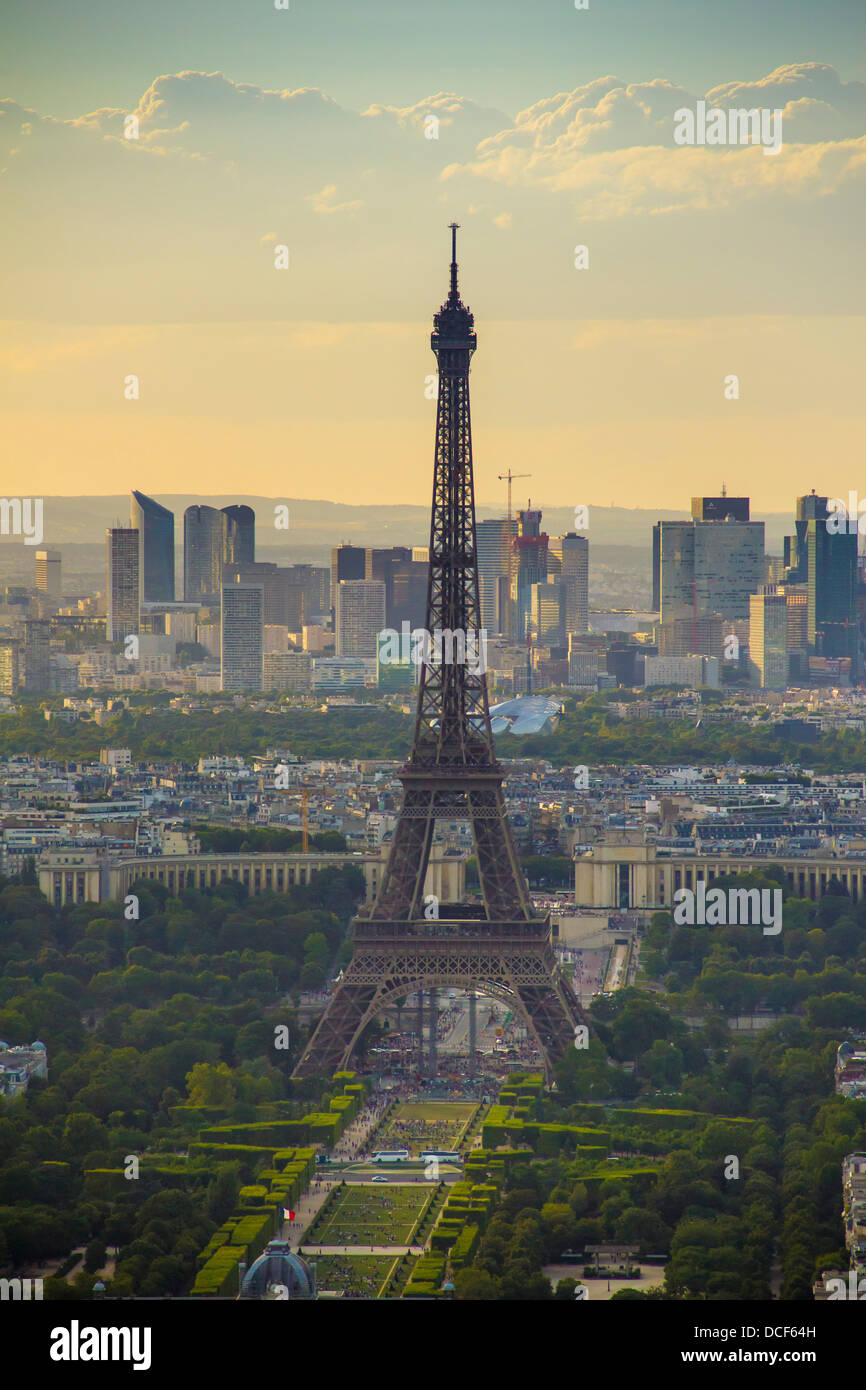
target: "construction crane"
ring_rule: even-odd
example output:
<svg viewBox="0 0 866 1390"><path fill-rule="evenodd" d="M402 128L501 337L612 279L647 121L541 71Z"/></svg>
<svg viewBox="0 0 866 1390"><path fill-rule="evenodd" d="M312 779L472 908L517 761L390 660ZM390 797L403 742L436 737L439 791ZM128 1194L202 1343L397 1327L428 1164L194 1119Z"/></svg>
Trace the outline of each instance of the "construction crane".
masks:
<svg viewBox="0 0 866 1390"><path fill-rule="evenodd" d="M301 817L302 851L305 854L309 852L309 788L305 783L301 789Z"/></svg>
<svg viewBox="0 0 866 1390"><path fill-rule="evenodd" d="M504 474L499 474L497 479L507 481L507 509L509 560L509 568L508 572L509 586L508 634L513 640L517 635L513 630L515 626L514 610L511 606L512 602L512 595L515 585L515 575L514 571L515 551L511 530L512 514L512 482L514 478L524 478L531 477L531 474L514 474L510 469Z"/></svg>

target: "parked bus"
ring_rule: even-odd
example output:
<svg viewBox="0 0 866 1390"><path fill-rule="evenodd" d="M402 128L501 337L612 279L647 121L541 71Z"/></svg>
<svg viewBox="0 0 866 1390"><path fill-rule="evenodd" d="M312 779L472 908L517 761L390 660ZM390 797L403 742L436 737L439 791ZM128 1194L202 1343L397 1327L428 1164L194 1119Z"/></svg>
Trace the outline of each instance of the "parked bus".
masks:
<svg viewBox="0 0 866 1390"><path fill-rule="evenodd" d="M442 1162L448 1162L457 1163L462 1161L461 1156L458 1151L448 1151L436 1149L425 1149L419 1153L419 1159L424 1160L434 1158Z"/></svg>
<svg viewBox="0 0 866 1390"><path fill-rule="evenodd" d="M407 1149L390 1151L377 1151L372 1156L371 1161L375 1163L392 1163L407 1161L410 1155Z"/></svg>

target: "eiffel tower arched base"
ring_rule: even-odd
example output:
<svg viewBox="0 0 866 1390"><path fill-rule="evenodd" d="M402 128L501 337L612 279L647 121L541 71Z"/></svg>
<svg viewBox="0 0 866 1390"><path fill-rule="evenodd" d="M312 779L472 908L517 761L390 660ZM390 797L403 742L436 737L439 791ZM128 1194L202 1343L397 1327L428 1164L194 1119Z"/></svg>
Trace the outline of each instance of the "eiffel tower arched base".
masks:
<svg viewBox="0 0 866 1390"><path fill-rule="evenodd" d="M549 918L527 922L415 921L401 923L363 920L356 924L354 956L293 1072L294 1077L328 1073L348 1067L358 1039L364 1028L396 998L439 987L469 989L500 999L522 1017L541 1054L548 1084L552 1079L554 1066L574 1043L574 1032L582 1017L572 989L560 973L551 944Z"/></svg>

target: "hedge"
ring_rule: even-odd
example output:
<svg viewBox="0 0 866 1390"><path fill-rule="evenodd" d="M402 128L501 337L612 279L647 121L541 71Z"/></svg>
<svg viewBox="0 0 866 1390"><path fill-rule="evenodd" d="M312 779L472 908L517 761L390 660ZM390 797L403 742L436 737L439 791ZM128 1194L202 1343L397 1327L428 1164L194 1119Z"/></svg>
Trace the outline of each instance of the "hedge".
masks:
<svg viewBox="0 0 866 1390"><path fill-rule="evenodd" d="M252 1163L264 1158L273 1163L276 1151L274 1147L239 1144L220 1143L209 1141L197 1141L189 1144L189 1155L216 1156L221 1162L238 1161Z"/></svg>
<svg viewBox="0 0 866 1390"><path fill-rule="evenodd" d="M476 1251L480 1240L479 1226L475 1225L466 1225L452 1247L450 1258L451 1264L454 1270L462 1269L470 1262Z"/></svg>
<svg viewBox="0 0 866 1390"><path fill-rule="evenodd" d="M243 1252L241 1247L226 1245L215 1252L199 1271L191 1291L192 1296L216 1296L229 1297L239 1292L239 1274L238 1267L243 1257Z"/></svg>

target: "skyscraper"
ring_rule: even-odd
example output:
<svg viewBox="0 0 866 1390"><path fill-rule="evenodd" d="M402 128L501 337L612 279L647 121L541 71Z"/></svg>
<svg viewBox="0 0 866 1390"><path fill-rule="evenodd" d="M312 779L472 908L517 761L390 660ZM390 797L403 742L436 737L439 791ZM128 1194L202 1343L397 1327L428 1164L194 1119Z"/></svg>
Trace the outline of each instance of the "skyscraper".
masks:
<svg viewBox="0 0 866 1390"><path fill-rule="evenodd" d="M23 686L28 692L41 693L50 690L50 623L43 620L31 620L25 622L24 661Z"/></svg>
<svg viewBox="0 0 866 1390"><path fill-rule="evenodd" d="M19 688L19 643L14 640L0 639L0 694L13 696Z"/></svg>
<svg viewBox="0 0 866 1390"><path fill-rule="evenodd" d="M517 533L517 521L504 519L491 519L476 524L482 627L492 634L508 631L508 596L511 541Z"/></svg>
<svg viewBox="0 0 866 1390"><path fill-rule="evenodd" d="M809 645L814 654L826 658L851 658L851 680L857 679L859 641L856 603L858 539L857 531L833 533L828 529L825 505L824 516L815 516L806 523L807 577L807 632Z"/></svg>
<svg viewBox="0 0 866 1390"><path fill-rule="evenodd" d="M339 583L344 580L355 580L364 579L366 574L366 552L364 548L345 544L331 549L331 572L330 597L332 621L335 622L336 594Z"/></svg>
<svg viewBox="0 0 866 1390"><path fill-rule="evenodd" d="M565 592L561 580L548 581L531 585L531 598L530 619L537 644L543 646L563 646L566 642L564 623Z"/></svg>
<svg viewBox="0 0 866 1390"><path fill-rule="evenodd" d="M37 590L53 597L59 597L61 593L61 553L56 550L37 550L35 555L36 583Z"/></svg>
<svg viewBox="0 0 866 1390"><path fill-rule="evenodd" d="M694 549L695 539L694 523L690 521L662 521L658 523L658 555L659 563L658 602L662 623L671 618L683 616L684 611L692 611L694 603L695 567Z"/></svg>
<svg viewBox="0 0 866 1390"><path fill-rule="evenodd" d="M264 605L263 588L261 584L239 582L223 584L221 588L221 690L234 692L261 691L263 679L263 629Z"/></svg>
<svg viewBox="0 0 866 1390"><path fill-rule="evenodd" d="M405 620L412 629L423 627L426 611L428 561L409 560L397 562L391 566L391 582L390 605L386 591L386 616L388 625L398 631Z"/></svg>
<svg viewBox="0 0 866 1390"><path fill-rule="evenodd" d="M767 689L784 691L788 682L788 618L787 603L784 588L768 584L750 598L749 654L752 682Z"/></svg>
<svg viewBox="0 0 866 1390"><path fill-rule="evenodd" d="M693 520L708 521L724 521L729 519L747 523L750 519L750 499L746 497L729 497L723 489L722 495L717 497L692 497L691 502L691 515Z"/></svg>
<svg viewBox="0 0 866 1390"><path fill-rule="evenodd" d="M512 539L512 547L516 555L516 569L514 573L511 597L514 604L514 640L521 641L525 637L531 614L532 585L546 582L548 574L548 536L540 530L542 512L531 507L517 512L518 535Z"/></svg>
<svg viewBox="0 0 866 1390"><path fill-rule="evenodd" d="M765 579L764 542L764 523L728 519L717 521L695 521L695 582L698 613L717 612L728 620L748 619L750 614L749 597L762 587Z"/></svg>
<svg viewBox="0 0 866 1390"><path fill-rule="evenodd" d="M379 632L386 626L386 604L385 585L382 580L366 580L340 581L337 587L336 600L336 656L376 658Z"/></svg>
<svg viewBox="0 0 866 1390"><path fill-rule="evenodd" d="M128 635L138 634L140 622L140 534L136 528L113 528L106 532L106 603L107 607L106 630L107 640L111 642L123 641Z"/></svg>
<svg viewBox="0 0 866 1390"><path fill-rule="evenodd" d="M141 552L139 575L141 587L141 600L145 602L175 601L174 514L156 501L137 491L132 491L130 506L130 527L139 531Z"/></svg>
<svg viewBox="0 0 866 1390"><path fill-rule="evenodd" d="M763 586L765 575L764 548L764 523L740 519L748 513L748 499L693 499L693 508L710 518L726 503L731 509L724 519L692 519L688 521L662 521L658 523L658 541L654 540L654 560L658 556L658 596L662 622L692 614L718 613L728 621L749 619L749 597Z"/></svg>
<svg viewBox="0 0 866 1390"><path fill-rule="evenodd" d="M186 602L217 602L220 595L228 522L225 512L206 505L194 505L187 508L184 514L184 598Z"/></svg>
<svg viewBox="0 0 866 1390"><path fill-rule="evenodd" d="M225 563L241 566L249 565L255 563L255 514L252 508L244 504L237 504L224 507L222 511L226 518L226 529L224 559Z"/></svg>
<svg viewBox="0 0 866 1390"><path fill-rule="evenodd" d="M550 548L555 551L560 563L560 581L563 587L564 603L563 617L565 638L572 633L579 634L588 632L589 541L587 537L574 532L570 532L550 542Z"/></svg>

